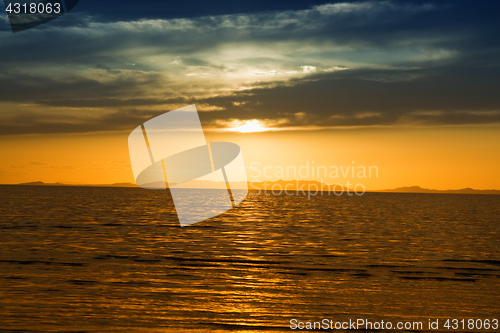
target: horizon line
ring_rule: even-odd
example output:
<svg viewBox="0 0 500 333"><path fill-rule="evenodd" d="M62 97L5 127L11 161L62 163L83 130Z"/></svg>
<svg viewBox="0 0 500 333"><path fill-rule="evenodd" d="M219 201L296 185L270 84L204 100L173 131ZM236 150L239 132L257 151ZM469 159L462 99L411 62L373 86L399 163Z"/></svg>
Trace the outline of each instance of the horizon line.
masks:
<svg viewBox="0 0 500 333"><path fill-rule="evenodd" d="M397 193L433 193L456 194L500 194L500 189L476 189L469 187L457 189L448 189L444 190L424 188L418 185L413 185L411 186L402 186L394 188L377 190L367 189L363 192L378 193L376 192ZM123 182L107 184L96 184L66 183L59 182L51 183L46 183L42 181L32 181L34 182L29 182L5 184L0 184L4 186L59 186L63 187L67 186L72 187L102 187L125 188L142 188L134 183L127 182ZM248 190L257 190L272 191L272 188L268 188L265 183L269 183L274 184L282 182L289 182L318 183L325 187L333 187L333 189L339 186L344 190L354 191L354 189L338 184L331 185L314 180L300 180L295 180L262 181L247 181L247 184L262 184L266 187L262 188L248 188ZM296 192L300 191L307 192L311 190L292 188L287 191ZM325 190L321 188L319 189L312 189L319 192L331 192L331 190ZM208 189L206 188L199 188L189 187L188 189ZM214 182L212 181L206 181L200 180L200 182ZM486 192L494 192L492 193L484 193Z"/></svg>

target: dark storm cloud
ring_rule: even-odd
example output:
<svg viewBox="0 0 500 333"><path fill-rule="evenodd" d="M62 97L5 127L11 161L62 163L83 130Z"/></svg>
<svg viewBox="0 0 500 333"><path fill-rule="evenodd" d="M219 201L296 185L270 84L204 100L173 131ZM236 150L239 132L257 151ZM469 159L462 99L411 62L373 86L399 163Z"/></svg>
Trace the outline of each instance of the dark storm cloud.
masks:
<svg viewBox="0 0 500 333"><path fill-rule="evenodd" d="M500 100L498 96L500 67L479 67L461 63L454 63L433 68L397 70L359 69L311 76L306 80L300 80L295 84L280 85L269 88L259 88L235 93L231 96L217 97L198 101L225 108L225 111L201 114L202 118L208 123L226 118L249 119L288 119L289 123L283 123L281 127L308 126L363 126L413 123L424 124L473 124L500 123ZM306 113L299 117L294 115L298 113Z"/></svg>
<svg viewBox="0 0 500 333"><path fill-rule="evenodd" d="M152 0L132 1L110 0L99 2L98 7L94 1L86 0L88 1L81 1L78 7L78 11L89 13L104 21L135 20L143 18L154 19L191 18L205 16L215 16L233 14L240 14L256 12L293 10L307 9L312 6L328 3L343 2L341 1L315 0L289 0L285 1L281 0L242 0L238 1L226 0L211 1L201 0L179 1Z"/></svg>
<svg viewBox="0 0 500 333"><path fill-rule="evenodd" d="M104 81L99 81L99 74L92 78L76 75L67 75L60 77L50 77L45 75L13 72L0 73L0 101L5 101L23 103L31 103L50 106L83 107L97 107L145 105L162 104L154 99L147 99L143 97L148 89L152 86L158 85L161 80L160 74L153 72L145 72L135 71L131 73L119 70L104 70L112 79Z"/></svg>
<svg viewBox="0 0 500 333"><path fill-rule="evenodd" d="M291 42L317 45L333 44L350 49L344 52L345 57L360 59L366 51L375 48L384 49L407 46L422 47L455 47L469 43L473 46L491 42L492 30L484 37L483 30L488 27L488 22L497 19L491 13L493 5L483 5L476 9L427 4L412 5L387 2L353 2L321 5L312 9L296 11L253 13L248 15L207 16L191 19L153 20L117 21L103 23L87 13L68 14L49 24L28 32L18 39L7 34L2 37L3 47L10 51L4 54L0 66L7 66L18 63L80 64L114 62L126 59L125 52L133 48L186 56L202 51L209 51L230 43L276 43ZM193 57L191 61L204 61ZM448 22L450 16L456 23ZM467 10L472 10L472 16Z"/></svg>
<svg viewBox="0 0 500 333"><path fill-rule="evenodd" d="M83 117L69 113L65 117L57 116L49 116L36 113L19 113L3 121L0 125L0 133L5 135L14 134L31 134L35 133L39 134L58 133L78 133L116 130L126 130L133 129L145 121L161 113L157 111L146 111L130 109L123 109L118 112L100 115L99 117Z"/></svg>
<svg viewBox="0 0 500 333"><path fill-rule="evenodd" d="M223 111L201 112L203 123L218 126L233 119L265 119L279 127L392 125L397 124L486 124L499 122L500 103L498 98L500 45L497 15L500 4L495 1L474 2L464 1L353 2L332 4L304 2L277 2L272 5L262 2L235 2L225 8L219 6L210 8L204 3L189 12L189 6L155 1L135 3L133 12L125 2L112 11L117 3L110 1L94 7L90 1L81 1L74 11L38 28L14 35L5 29L5 19L0 16L0 134L101 131L134 128L139 123L176 105L197 103L201 109ZM12 104L29 104L40 110L13 108Z"/></svg>

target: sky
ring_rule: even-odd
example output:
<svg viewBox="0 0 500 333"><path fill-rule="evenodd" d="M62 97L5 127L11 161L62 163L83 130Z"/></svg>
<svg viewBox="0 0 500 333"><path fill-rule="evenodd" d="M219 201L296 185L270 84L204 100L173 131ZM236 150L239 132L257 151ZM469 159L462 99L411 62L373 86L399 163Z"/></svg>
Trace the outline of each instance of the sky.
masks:
<svg viewBox="0 0 500 333"><path fill-rule="evenodd" d="M197 105L207 140L236 142L241 146L250 180L278 180L283 175L257 176L256 168L277 171L279 167L317 165L342 167L377 166L378 177L301 177L333 184L352 180L372 190L417 185L429 188L450 189L469 187L483 189L500 189L500 100L498 96L500 67L499 1L195 1L152 1L130 2L81 0L72 11L41 26L13 34L5 14L0 15L0 184L36 181L78 183L134 182L128 155L127 136L139 124L162 113L191 104Z"/></svg>

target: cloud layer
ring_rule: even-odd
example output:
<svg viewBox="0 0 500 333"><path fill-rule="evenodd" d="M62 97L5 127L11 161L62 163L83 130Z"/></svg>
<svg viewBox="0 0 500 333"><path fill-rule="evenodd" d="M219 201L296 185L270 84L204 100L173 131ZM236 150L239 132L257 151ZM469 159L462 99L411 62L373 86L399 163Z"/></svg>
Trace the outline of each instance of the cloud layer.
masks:
<svg viewBox="0 0 500 333"><path fill-rule="evenodd" d="M39 28L13 35L6 27L6 19L0 16L0 88L0 134L103 131L132 129L148 118L187 104L196 103L202 111L201 119L207 126L220 127L235 121L259 119L273 127L288 129L411 124L420 125L488 124L500 122L500 103L497 97L500 70L499 65L498 23L494 14L498 6L493 2L424 3L364 2L324 4L307 9L184 18L115 20L90 12L71 13Z"/></svg>

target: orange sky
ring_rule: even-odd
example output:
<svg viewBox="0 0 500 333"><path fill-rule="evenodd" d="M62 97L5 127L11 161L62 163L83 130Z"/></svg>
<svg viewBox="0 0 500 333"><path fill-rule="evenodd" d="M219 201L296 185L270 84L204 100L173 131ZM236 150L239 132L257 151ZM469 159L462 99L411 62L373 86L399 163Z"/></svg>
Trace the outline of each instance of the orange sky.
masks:
<svg viewBox="0 0 500 333"><path fill-rule="evenodd" d="M278 174L279 168L327 167L329 177L306 176L330 184L361 184L373 190L415 185L438 189L500 189L500 106L498 95L500 72L498 44L490 42L497 39L498 11L493 2L476 3L408 2L375 1L320 4L283 2L272 12L258 6L248 11L217 6L211 6L205 14L191 10L192 5L174 15L168 6L160 6L147 15L142 11L101 12L108 5L80 7L69 16L20 33L0 28L0 183L8 184L34 181L95 184L133 182L127 147L129 133L140 124L165 112L195 103L208 141L228 141L241 145L249 179L261 181L296 178ZM377 167L378 177L330 176L332 166L344 170L354 167ZM265 167L272 174L268 179L262 176ZM241 132L227 132L238 127Z"/></svg>
<svg viewBox="0 0 500 333"><path fill-rule="evenodd" d="M373 173L371 178L345 177L340 173L339 178L308 177L331 184L344 184L348 180L354 184L362 184L368 189L382 189L418 185L426 188L451 189L470 187L478 189L500 189L500 178L498 174L500 143L500 125L482 126L410 127L390 127L304 131L287 131L244 133L206 131L207 141L230 141L240 145L247 169L248 180L278 180L274 176L281 168L294 167L298 170L302 166L321 166L343 168L377 166L378 178ZM127 142L128 132L103 132L99 133L0 136L0 183L7 184L35 181L92 184L107 184L121 182L134 182L129 162ZM267 166L267 175L273 176L269 179L263 175L263 169Z"/></svg>
<svg viewBox="0 0 500 333"><path fill-rule="evenodd" d="M33 181L96 184L134 182L129 162L127 139L132 130L149 119L187 105L196 104L208 141L228 141L241 145L249 179L261 181L296 178L275 173L281 168L306 166L327 167L329 178L310 174L303 178L319 180L329 184L361 184L373 190L415 185L438 189L500 189L500 108L498 93L500 70L498 45L492 42L498 35L496 9L491 2L479 4L434 2L430 4L376 1L316 5L306 1L292 8L285 1L274 10L227 11L222 7L196 14L190 9L173 15L168 6L160 6L147 15L142 11L113 11L110 17L103 16L103 6L87 6L69 16L14 35L8 28L0 31L0 183L9 184ZM379 177L363 178L348 176L330 177L331 167L346 168L377 167ZM262 176L265 166L272 175L268 179ZM239 127L241 133L226 131ZM255 132L267 128L280 130Z"/></svg>

